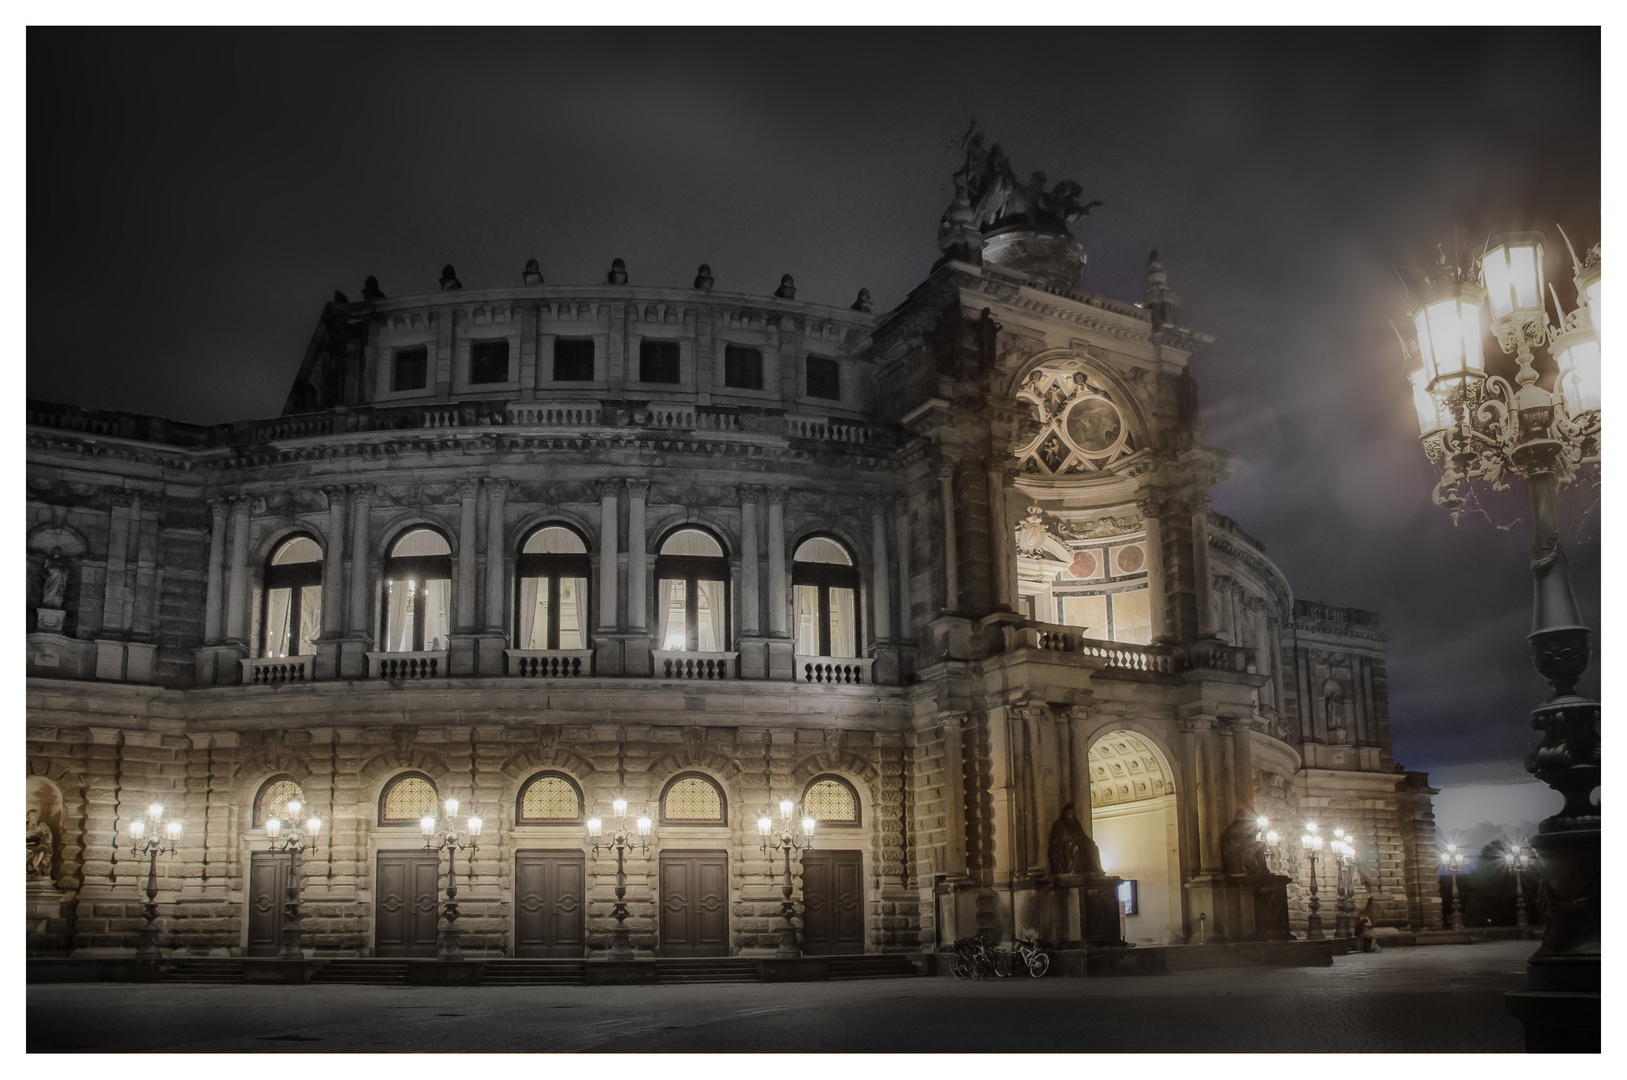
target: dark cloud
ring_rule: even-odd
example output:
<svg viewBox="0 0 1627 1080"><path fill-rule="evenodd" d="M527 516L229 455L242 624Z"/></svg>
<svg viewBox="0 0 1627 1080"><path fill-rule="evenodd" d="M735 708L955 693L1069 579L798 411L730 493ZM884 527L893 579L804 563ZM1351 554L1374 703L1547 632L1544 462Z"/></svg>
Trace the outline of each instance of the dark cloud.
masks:
<svg viewBox="0 0 1627 1080"><path fill-rule="evenodd" d="M1397 756L1420 769L1518 757L1531 741L1525 713L1544 693L1525 656L1526 523L1503 533L1477 517L1456 528L1427 502L1434 477L1419 455L1389 319L1404 303L1390 264L1453 234L1561 224L1581 243L1599 237L1600 38L1597 29L693 30L29 30L29 394L210 422L276 413L326 296L376 273L388 293L427 292L448 260L470 287L516 280L525 258L538 256L550 281L595 282L619 255L637 282L685 284L705 260L723 288L768 293L790 271L803 298L845 305L865 285L882 309L898 302L929 268L951 167L944 145L974 115L1022 169L1075 178L1106 205L1080 224L1091 290L1136 299L1148 248L1160 248L1187 323L1219 338L1194 364L1210 442L1236 453L1237 475L1215 492L1215 505L1264 541L1304 597L1380 610L1393 630L1390 690ZM1598 625L1598 546L1592 538L1573 550L1584 613ZM1498 521L1528 515L1514 498Z"/></svg>

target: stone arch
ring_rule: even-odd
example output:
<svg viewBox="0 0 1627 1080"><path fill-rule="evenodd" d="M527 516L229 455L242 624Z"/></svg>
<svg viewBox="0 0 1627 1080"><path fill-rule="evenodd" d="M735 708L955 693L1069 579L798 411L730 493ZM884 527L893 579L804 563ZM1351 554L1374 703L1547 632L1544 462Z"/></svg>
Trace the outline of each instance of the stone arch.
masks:
<svg viewBox="0 0 1627 1080"><path fill-rule="evenodd" d="M1089 830L1106 872L1135 882L1136 911L1125 918L1125 938L1138 944L1166 944L1185 939L1185 900L1182 885L1182 849L1187 833L1182 816L1187 810L1178 787L1178 771L1171 756L1156 737L1120 718L1100 724L1088 738L1085 759L1090 793Z"/></svg>
<svg viewBox="0 0 1627 1080"><path fill-rule="evenodd" d="M263 579L265 567L272 555L283 542L296 536L307 536L319 545L326 559L329 543L325 533L313 523L317 515L311 515L311 521L304 518L278 519L269 523L262 534L255 540L249 555L249 569L256 580Z"/></svg>
<svg viewBox="0 0 1627 1080"><path fill-rule="evenodd" d="M1186 795L1181 777L1181 758L1170 743L1169 734L1158 725L1133 717L1103 717L1090 722L1085 732L1086 757L1099 739L1115 731L1127 731L1139 737L1153 746L1163 758L1173 793L1183 799Z"/></svg>
<svg viewBox="0 0 1627 1080"><path fill-rule="evenodd" d="M26 535L25 547L29 552L47 555L53 547L62 547L64 556L71 558L81 558L88 552L89 546L85 537L78 529L64 523L41 523L30 528Z"/></svg>
<svg viewBox="0 0 1627 1080"><path fill-rule="evenodd" d="M366 762L358 772L358 778L371 793L372 802L376 803L383 785L396 774L409 771L422 772L434 781L438 789L442 788L445 780L451 776L451 770L443 758L433 752L417 747L409 747L405 749L395 748L380 752Z"/></svg>
<svg viewBox="0 0 1627 1080"><path fill-rule="evenodd" d="M581 785L597 770L589 759L568 747L556 744L545 745L518 752L504 761L499 770L514 784L519 784L538 771L552 769L567 773Z"/></svg>
<svg viewBox="0 0 1627 1080"><path fill-rule="evenodd" d="M1128 381L1112 371L1093 354L1071 347L1044 350L1030 357L1013 369L998 392L1003 399L1015 402L1017 394L1032 372L1042 367L1061 368L1084 372L1107 388L1108 395L1124 416L1129 427L1129 440L1137 451L1143 451L1152 445L1152 426L1144 404ZM1115 463L1121 462L1131 451L1127 451Z"/></svg>
<svg viewBox="0 0 1627 1080"><path fill-rule="evenodd" d="M528 534L540 527L552 524L567 526L582 537L590 555L597 555L602 549L602 539L599 529L581 515L560 507L548 507L528 514L520 520L516 527L508 530L505 540L505 559L511 559L518 554L522 543Z"/></svg>
<svg viewBox="0 0 1627 1080"><path fill-rule="evenodd" d="M652 560L659 555L659 547L668 534L684 526L696 526L712 534L723 548L724 556L732 565L738 563L741 548L736 535L717 515L704 508L696 509L686 508L681 512L667 515L659 520L647 522L646 529L649 556Z"/></svg>
<svg viewBox="0 0 1627 1080"><path fill-rule="evenodd" d="M454 578L457 572L457 564L461 554L458 545L458 532L450 523L438 515L417 509L399 513L377 531L371 545L370 558L380 565L394 543L404 534L414 528L425 527L433 529L439 533L448 545L453 563Z"/></svg>
<svg viewBox="0 0 1627 1080"><path fill-rule="evenodd" d="M879 768L853 752L842 748L817 751L797 761L792 767L792 777L799 791L814 777L822 773L832 773L844 776L859 789L867 811L873 803L880 779Z"/></svg>
<svg viewBox="0 0 1627 1080"><path fill-rule="evenodd" d="M82 863L86 842L85 831L88 819L88 808L83 776L56 760L28 757L26 779L29 806L33 806L35 785L47 785L57 800L57 820L52 821L49 814L43 815L53 828L55 848L51 870L52 880L61 888L78 888L83 872Z"/></svg>

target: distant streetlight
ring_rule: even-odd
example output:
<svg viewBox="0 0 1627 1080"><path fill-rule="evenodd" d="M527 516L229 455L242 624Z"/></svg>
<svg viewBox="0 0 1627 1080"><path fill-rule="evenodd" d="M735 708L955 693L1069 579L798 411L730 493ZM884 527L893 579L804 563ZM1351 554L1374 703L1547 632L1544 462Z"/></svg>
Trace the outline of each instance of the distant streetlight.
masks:
<svg viewBox="0 0 1627 1080"><path fill-rule="evenodd" d="M1523 875L1530 867L1534 859L1533 853L1527 844L1523 842L1516 848L1510 848L1505 855L1506 861L1515 878L1516 886L1516 926L1522 937L1530 937L1530 927L1526 901L1523 890Z"/></svg>
<svg viewBox="0 0 1627 1080"><path fill-rule="evenodd" d="M284 907L284 930L278 952L278 960L303 960L303 953L299 944L301 855L308 847L314 854L318 849L318 838L321 827L321 820L313 815L304 824L303 830L298 817L303 805L297 800L290 800L285 804L292 824L285 836L282 831L282 821L274 816L265 822L269 852L287 852L290 856L289 874Z"/></svg>
<svg viewBox="0 0 1627 1080"><path fill-rule="evenodd" d="M136 819L130 822L128 828L131 841L131 854L137 857L146 856L150 860L145 893L144 924L141 930L135 957L138 962L156 962L162 959L156 922L158 910L156 902L157 889L156 860L161 852L173 857L176 852L176 843L182 831L182 823L178 820L164 821L164 807L160 804L154 803L149 806L147 820Z"/></svg>
<svg viewBox="0 0 1627 1080"><path fill-rule="evenodd" d="M1307 926L1307 940L1325 940L1318 895L1317 874L1317 855L1324 847L1324 840L1319 834L1319 827L1315 822L1306 823L1301 839L1301 847L1309 859L1310 879Z"/></svg>
<svg viewBox="0 0 1627 1080"><path fill-rule="evenodd" d="M1446 850L1440 856L1441 863L1450 874L1451 887L1449 901L1449 925L1451 930L1464 930L1464 925L1461 910L1461 903L1458 891L1458 876L1464 866L1464 856L1455 843L1448 843Z"/></svg>
<svg viewBox="0 0 1627 1080"><path fill-rule="evenodd" d="M613 811L617 820L617 826L612 838L605 846L616 853L617 871L615 890L616 902L612 911L616 925L608 955L610 960L632 960L634 955L625 921L629 913L625 903L626 883L624 860L626 854L633 849L635 838L626 823L627 801L617 796L613 801ZM648 857L648 839L651 835L652 819L642 812L636 820L636 842L641 856ZM591 839L595 857L599 856L603 822L596 816L586 822L588 835Z"/></svg>
<svg viewBox="0 0 1627 1080"><path fill-rule="evenodd" d="M1352 936L1355 911L1354 893L1356 838L1342 829L1335 829L1335 839L1328 845L1338 859L1338 871L1336 901L1336 938L1348 938Z"/></svg>
<svg viewBox="0 0 1627 1080"><path fill-rule="evenodd" d="M480 817L472 814L468 816L465 830L457 829L455 820L460 802L455 798L445 799L446 816L445 832L438 835L436 817L425 815L419 823L426 838L425 849L436 852L445 851L448 857L446 900L443 905L444 928L440 931L437 958L444 961L462 960L461 941L456 925L459 914L456 898L455 854L463 850L477 851L483 822Z"/></svg>
<svg viewBox="0 0 1627 1080"><path fill-rule="evenodd" d="M781 943L776 955L781 958L795 958L801 956L794 922L796 910L791 898L793 890L790 866L790 858L793 851L812 848L816 822L810 815L801 819L801 832L795 830L793 822L794 803L789 799L782 799L779 804L781 815L781 828L778 835L774 836L773 821L766 810L758 819L762 853L769 856L772 866L772 854L777 851L784 853L783 896L781 915L786 924L781 929Z"/></svg>

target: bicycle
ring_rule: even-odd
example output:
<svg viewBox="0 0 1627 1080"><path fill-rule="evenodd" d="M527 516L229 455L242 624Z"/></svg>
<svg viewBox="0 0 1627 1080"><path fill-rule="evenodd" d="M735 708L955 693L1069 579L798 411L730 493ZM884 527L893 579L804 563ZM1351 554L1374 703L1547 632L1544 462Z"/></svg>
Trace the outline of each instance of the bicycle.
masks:
<svg viewBox="0 0 1627 1080"><path fill-rule="evenodd" d="M990 946L989 942L982 937L968 936L954 942L955 957L951 964L951 974L957 978L981 979L1004 976L1003 965L999 955Z"/></svg>
<svg viewBox="0 0 1627 1080"><path fill-rule="evenodd" d="M1050 959L1046 949L1049 943L1037 938L1013 940L1014 950L1006 955L1007 976L1019 975L1025 970L1031 977L1038 978L1044 976L1048 970Z"/></svg>

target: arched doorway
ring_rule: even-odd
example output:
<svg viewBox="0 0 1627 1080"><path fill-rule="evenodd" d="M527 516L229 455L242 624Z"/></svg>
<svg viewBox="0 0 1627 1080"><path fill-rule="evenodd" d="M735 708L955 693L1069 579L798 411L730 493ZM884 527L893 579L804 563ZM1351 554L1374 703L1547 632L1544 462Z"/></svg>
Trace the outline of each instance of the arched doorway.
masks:
<svg viewBox="0 0 1627 1080"><path fill-rule="evenodd" d="M1150 740L1129 730L1113 730L1098 737L1089 750L1092 836L1100 851L1104 871L1134 883L1125 890L1133 905L1124 922L1126 940L1139 944L1167 944L1182 941L1178 822L1173 772L1163 754Z"/></svg>

